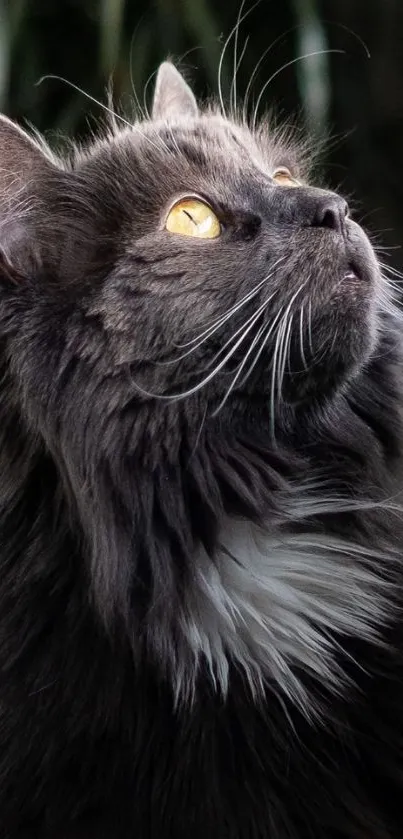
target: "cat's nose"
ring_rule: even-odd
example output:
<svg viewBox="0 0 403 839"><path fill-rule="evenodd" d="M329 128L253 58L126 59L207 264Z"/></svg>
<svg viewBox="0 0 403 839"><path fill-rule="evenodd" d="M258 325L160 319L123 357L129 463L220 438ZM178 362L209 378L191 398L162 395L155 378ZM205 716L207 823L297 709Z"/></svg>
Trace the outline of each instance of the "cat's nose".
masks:
<svg viewBox="0 0 403 839"><path fill-rule="evenodd" d="M343 234L345 230L345 223L349 210L347 202L342 198L337 195L330 192L323 191L315 197L312 208L311 226L327 228Z"/></svg>

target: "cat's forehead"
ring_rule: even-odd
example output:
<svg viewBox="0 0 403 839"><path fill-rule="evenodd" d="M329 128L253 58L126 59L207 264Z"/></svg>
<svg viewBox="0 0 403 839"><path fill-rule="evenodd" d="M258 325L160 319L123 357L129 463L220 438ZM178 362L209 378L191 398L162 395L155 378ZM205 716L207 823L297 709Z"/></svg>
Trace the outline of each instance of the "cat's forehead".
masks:
<svg viewBox="0 0 403 839"><path fill-rule="evenodd" d="M267 123L261 124L255 131L244 122L224 118L212 110L197 117L158 122L151 120L135 123L132 128L120 130L110 136L106 142L97 143L90 151L90 158L94 155L99 165L103 167L103 158L114 157L116 162L128 164L136 160L139 165L146 164L149 170L156 166L173 170L182 166L190 166L193 170L222 172L248 169L258 175L269 176L277 166L287 166L297 176L301 174L301 144L285 132L274 129ZM302 163L307 162L302 155Z"/></svg>
<svg viewBox="0 0 403 839"><path fill-rule="evenodd" d="M179 121L175 124L161 126L160 134L168 143L171 137L179 144L183 145L191 143L196 150L219 153L225 155L230 154L232 158L250 156L260 161L263 151L255 135L246 128L228 120L224 120L218 116L209 116L185 121Z"/></svg>
<svg viewBox="0 0 403 839"><path fill-rule="evenodd" d="M238 122L228 119L213 111L192 119L180 120L154 127L166 147L188 155L199 156L200 161L213 158L234 165L238 164L244 166L249 163L266 173L281 164L295 168L299 166L297 145L279 134L266 123L255 130L249 127L246 122Z"/></svg>

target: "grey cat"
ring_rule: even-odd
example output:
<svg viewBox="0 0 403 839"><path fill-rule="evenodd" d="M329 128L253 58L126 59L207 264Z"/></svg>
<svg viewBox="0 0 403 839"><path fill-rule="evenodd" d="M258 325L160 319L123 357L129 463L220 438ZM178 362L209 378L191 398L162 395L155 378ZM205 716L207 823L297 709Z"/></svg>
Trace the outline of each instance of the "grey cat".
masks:
<svg viewBox="0 0 403 839"><path fill-rule="evenodd" d="M331 839L402 839L403 754L402 521L398 497L402 487L402 317L367 236L351 217L344 198L313 185L304 147L267 123L253 129L212 107L203 109L172 63L159 68L151 118L117 128L64 160L4 117L0 120L0 345L1 351L0 456L0 839Z"/></svg>

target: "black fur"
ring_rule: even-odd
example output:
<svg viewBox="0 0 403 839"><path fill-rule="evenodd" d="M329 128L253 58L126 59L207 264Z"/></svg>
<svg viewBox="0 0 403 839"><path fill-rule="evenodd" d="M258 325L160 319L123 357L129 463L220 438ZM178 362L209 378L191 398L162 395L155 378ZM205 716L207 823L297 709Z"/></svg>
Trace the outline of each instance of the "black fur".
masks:
<svg viewBox="0 0 403 839"><path fill-rule="evenodd" d="M403 834L403 675L401 523L398 507L401 486L402 382L400 318L387 299L373 251L361 230L346 218L343 199L310 186L278 187L271 181L271 171L295 153L277 138L252 135L215 115L196 117L189 99L183 116L119 132L64 164L51 159L6 121L0 127L0 147L10 178L2 175L0 313L1 368L0 449L0 839L326 839L400 839ZM203 544L213 564L224 518L243 517L274 533L310 533L347 538L360 548L362 562L379 577L379 597L388 597L389 619L375 638L337 636L339 666L347 680L337 691L301 667L300 677L311 700L308 709L297 706L269 677L255 698L243 672L231 660L227 695L215 688L206 660L200 660L194 691L175 693L175 673L186 681L192 654L177 621L191 590L198 545ZM226 367L188 398L160 399L195 388L215 354L271 291L275 294L262 315L270 322L304 282L303 299L311 302L311 337L302 326L307 365L302 370L298 331L289 346L289 366L280 398L271 399L274 336L252 373L215 414L232 380ZM215 242L169 236L161 223L171 200L195 192L211 203L223 224L223 235ZM187 344L272 271L268 284L211 339L177 362ZM295 516L304 499L315 502L310 515ZM233 375L246 350L242 345L229 363ZM324 495L335 508L320 512Z"/></svg>

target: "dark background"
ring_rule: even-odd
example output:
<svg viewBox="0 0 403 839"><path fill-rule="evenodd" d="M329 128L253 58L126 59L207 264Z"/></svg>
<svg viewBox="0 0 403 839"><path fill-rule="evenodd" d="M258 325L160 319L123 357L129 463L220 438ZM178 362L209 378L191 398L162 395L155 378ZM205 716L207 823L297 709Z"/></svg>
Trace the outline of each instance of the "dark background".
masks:
<svg viewBox="0 0 403 839"><path fill-rule="evenodd" d="M262 96L261 114L274 102L280 112L306 125L317 143L324 133L332 137L323 160L327 183L353 196L357 214L390 250L388 260L403 270L403 170L403 0L262 0L253 8L253 0L246 0L242 13L250 12L239 27L238 58L249 38L237 76L237 94L242 97L254 68L266 49L272 46L258 69L252 88L251 102L256 102L261 88L272 75L276 74ZM102 116L102 109L60 80L37 81L45 74L58 74L105 103L108 80L113 79L114 101L121 104L126 114L132 112L133 84L141 102L147 81L146 103L152 96L153 76L160 60L168 56L180 59L198 94L204 96L217 92L218 65L225 40L236 23L241 0L37 0L0 0L0 108L11 117L31 122L53 141L66 134L83 139ZM233 71L234 36L230 41L223 60L222 79L224 96L228 98ZM300 55L321 50L343 50L301 60L280 69Z"/></svg>

